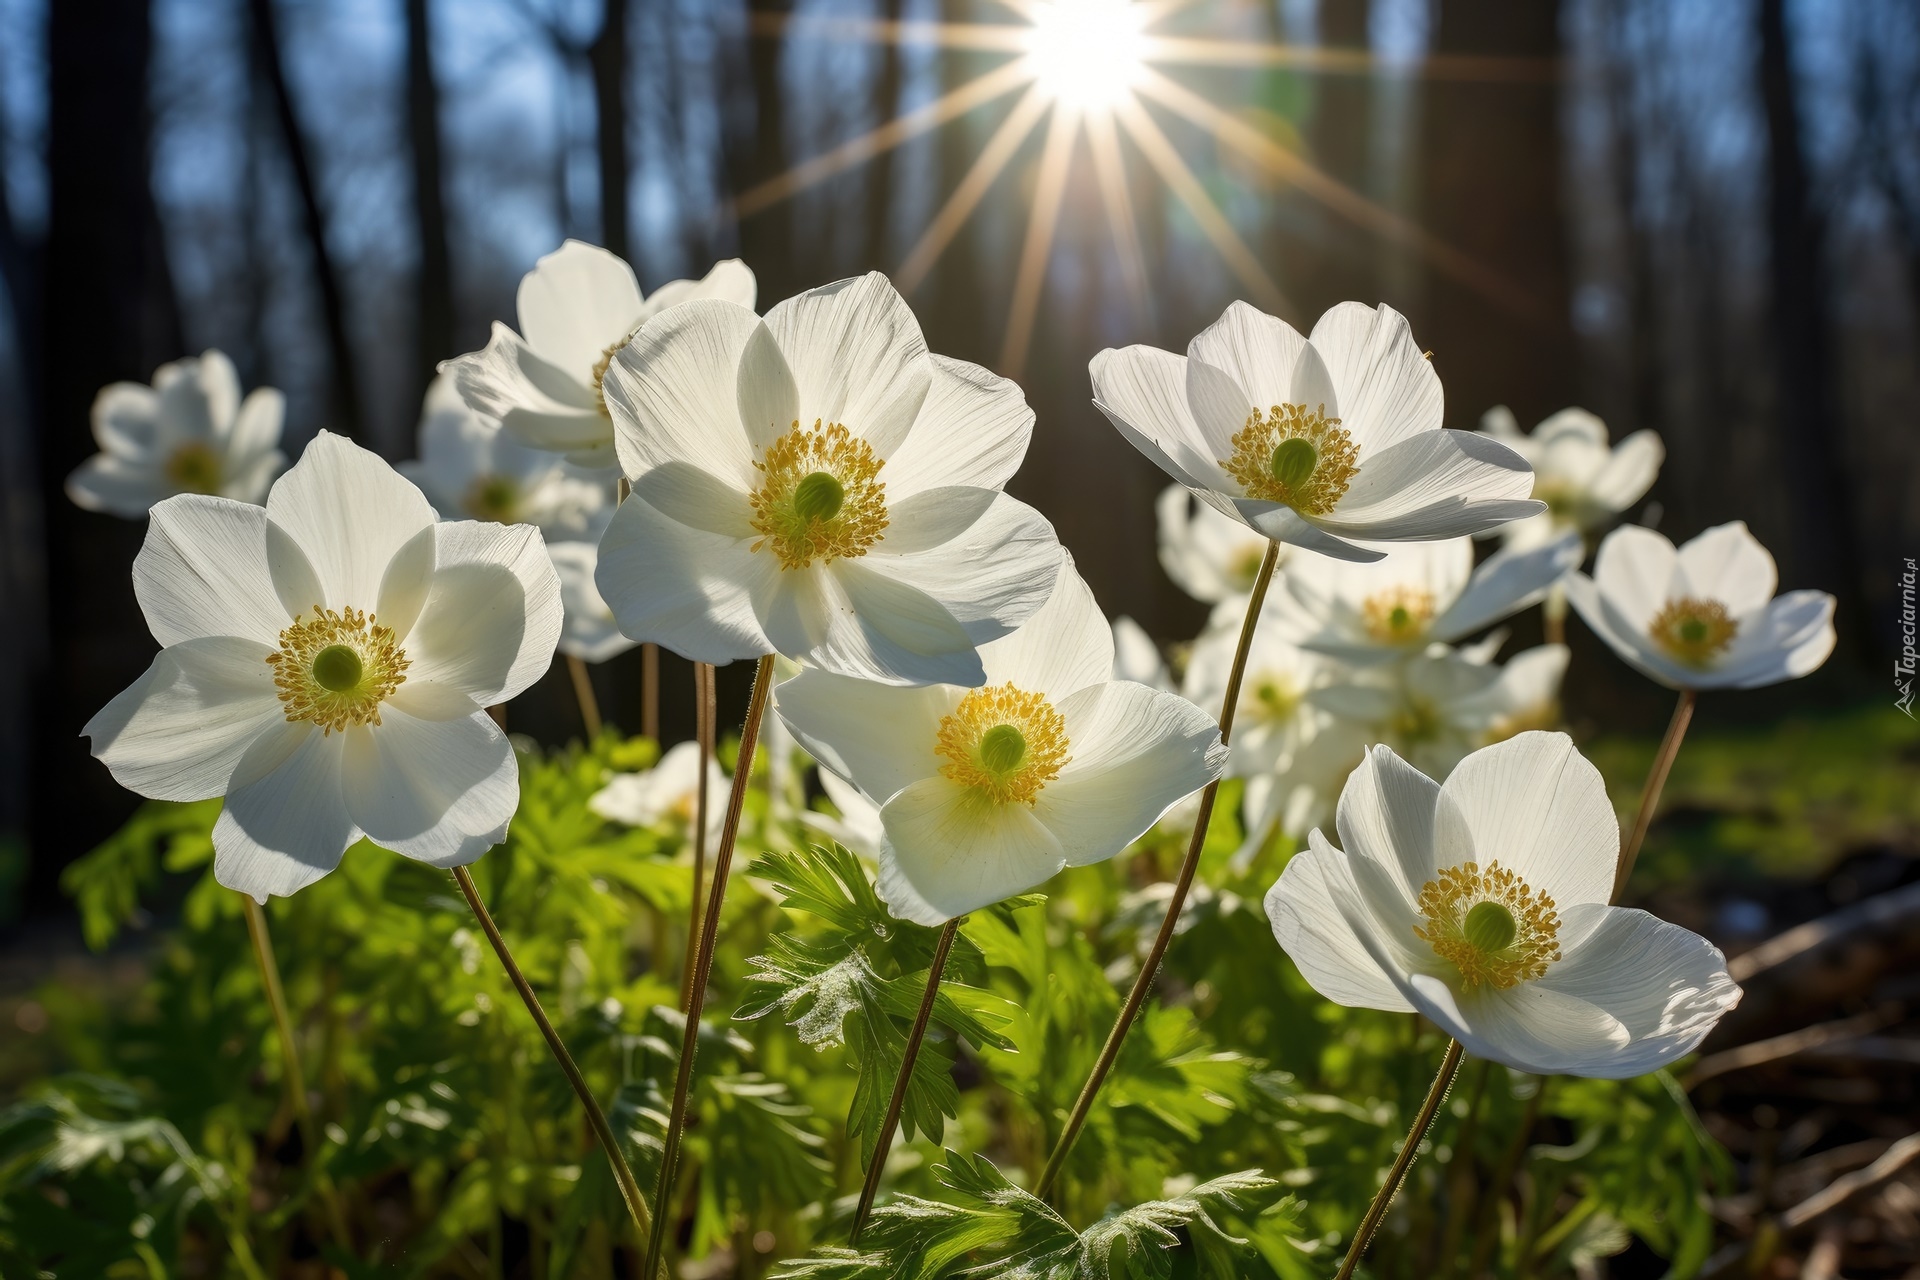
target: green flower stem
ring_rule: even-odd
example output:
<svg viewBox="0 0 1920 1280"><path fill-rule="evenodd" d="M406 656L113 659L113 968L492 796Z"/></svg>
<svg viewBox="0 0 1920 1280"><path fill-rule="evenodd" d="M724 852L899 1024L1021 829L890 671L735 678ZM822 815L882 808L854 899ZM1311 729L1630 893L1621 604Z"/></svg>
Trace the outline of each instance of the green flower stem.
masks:
<svg viewBox="0 0 1920 1280"><path fill-rule="evenodd" d="M1487 1183L1472 1235L1474 1242L1473 1252L1466 1275L1470 1278L1483 1275L1500 1236L1494 1221L1500 1201L1511 1186L1525 1155L1529 1138L1540 1113L1549 1084L1553 1076L1538 1077L1534 1092L1525 1105L1519 1126L1494 1175Z"/></svg>
<svg viewBox="0 0 1920 1280"><path fill-rule="evenodd" d="M682 1042L668 1124L663 1143L655 1201L664 1210L653 1218L641 1276L653 1277L661 1266L666 1227L670 1215L664 1209L671 1199L687 1112L701 1017L713 962L719 920L760 728L772 682L774 655L760 657L742 733L707 905L700 924Z"/></svg>
<svg viewBox="0 0 1920 1280"><path fill-rule="evenodd" d="M709 776L715 748L715 676L713 665L696 662L693 666L695 692L696 734L699 755L693 845L694 856L688 932L678 1006L683 1013L688 1009L701 919L701 898L705 865L709 807Z"/></svg>
<svg viewBox="0 0 1920 1280"><path fill-rule="evenodd" d="M641 646L641 735L657 743L659 739L659 648L655 642L644 642Z"/></svg>
<svg viewBox="0 0 1920 1280"><path fill-rule="evenodd" d="M1132 988L1081 1091L1036 1186L1036 1195L1047 1198L1133 1023L1143 1005L1171 939L1195 876L1220 785L1217 778L1202 790L1198 816L1162 924ZM1224 695L1219 721L1223 744L1229 740L1255 628L1279 558L1279 543L1270 540L1252 589Z"/></svg>
<svg viewBox="0 0 1920 1280"><path fill-rule="evenodd" d="M602 728L602 719L586 662L576 655L568 654L565 658L574 692L581 712L584 731L589 745L599 738Z"/></svg>
<svg viewBox="0 0 1920 1280"><path fill-rule="evenodd" d="M955 918L947 922L939 936L930 966L925 990L903 1052L902 1062L868 1168L850 1232L849 1245L856 1246L870 1214L894 1133L899 1121L911 1077L936 999L945 965L961 919Z"/></svg>
<svg viewBox="0 0 1920 1280"><path fill-rule="evenodd" d="M1611 899L1617 901L1630 875L1644 841L1666 781L1692 717L1697 695L1692 689L1681 689L1674 711L1647 778L1634 828L1620 855Z"/></svg>
<svg viewBox="0 0 1920 1280"><path fill-rule="evenodd" d="M1437 1275L1442 1280L1451 1273L1475 1199L1476 1191L1474 1149L1482 1107L1493 1066L1490 1061L1482 1060L1471 1095L1467 1113L1456 1141L1449 1200L1436 1259Z"/></svg>
<svg viewBox="0 0 1920 1280"><path fill-rule="evenodd" d="M575 1061L544 1011L532 987L514 959L500 931L488 911L466 866L452 868L452 875L543 1036L551 1052L581 1102L594 1133L609 1160L624 1199L637 1227L644 1232L650 1225L650 1215L628 1163L604 1113Z"/></svg>
<svg viewBox="0 0 1920 1280"><path fill-rule="evenodd" d="M1457 1040L1451 1040L1427 1096L1415 1118L1404 1143L1389 1170L1385 1181L1373 1200L1355 1233L1347 1255L1334 1280L1347 1280L1353 1273L1418 1153L1419 1147L1436 1116L1462 1060L1463 1048Z"/></svg>
<svg viewBox="0 0 1920 1280"><path fill-rule="evenodd" d="M260 903L247 893L238 893L244 905L249 934L262 977L263 985L281 1046L285 1084L306 1157L311 1161L319 1150L319 1136L310 1107L303 1070L265 913ZM352 1239L340 1201L330 1177L322 1170L316 1174L315 1185L332 1235L342 1248L352 1252Z"/></svg>

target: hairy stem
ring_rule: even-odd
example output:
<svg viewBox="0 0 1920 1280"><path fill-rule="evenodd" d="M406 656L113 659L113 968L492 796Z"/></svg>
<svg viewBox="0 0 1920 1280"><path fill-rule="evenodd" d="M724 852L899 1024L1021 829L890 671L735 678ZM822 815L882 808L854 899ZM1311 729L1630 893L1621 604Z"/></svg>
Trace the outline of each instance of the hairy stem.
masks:
<svg viewBox="0 0 1920 1280"><path fill-rule="evenodd" d="M1128 996L1079 1095L1035 1189L1041 1199L1047 1198L1133 1023L1143 1005L1173 935L1196 872L1202 848L1205 843L1219 787L1218 778L1204 787L1192 835L1159 931ZM1219 721L1223 744L1230 736L1252 640L1279 556L1280 544L1270 540L1252 589L1225 690Z"/></svg>
<svg viewBox="0 0 1920 1280"><path fill-rule="evenodd" d="M669 1121L663 1144L655 1203L664 1207L670 1201L685 1123L701 1018L713 961L719 920L761 723L771 687L775 655L767 654L759 660L742 734L719 846L716 852L712 885L700 927ZM668 1214L663 1211L653 1219L641 1275L651 1278L661 1265Z"/></svg>
<svg viewBox="0 0 1920 1280"><path fill-rule="evenodd" d="M851 1227L849 1245L856 1246L870 1214L896 1126L899 1122L910 1080L937 996L942 974L961 919L955 918L947 922L939 936L929 970L927 983L903 1052L902 1064L879 1132Z"/></svg>
<svg viewBox="0 0 1920 1280"><path fill-rule="evenodd" d="M1417 1155L1419 1147L1435 1118L1462 1060L1463 1048L1457 1040L1451 1040L1431 1087L1387 1176L1356 1231L1348 1252L1334 1280L1349 1280Z"/></svg>
<svg viewBox="0 0 1920 1280"><path fill-rule="evenodd" d="M574 692L580 709L585 734L589 744L599 737L602 729L602 719L586 662L576 655L568 654L565 658Z"/></svg>
<svg viewBox="0 0 1920 1280"><path fill-rule="evenodd" d="M678 1008L684 1013L688 1006L701 919L700 907L707 850L706 845L710 810L709 779L714 752L715 724L716 719L714 669L711 664L695 662L693 666L695 692L696 734L699 755L694 837L694 855L689 921Z"/></svg>
<svg viewBox="0 0 1920 1280"><path fill-rule="evenodd" d="M1646 836L1666 781L1693 714L1697 694L1690 688L1680 691L1674 711L1647 778L1633 830L1620 855L1615 876L1612 899L1617 902L1630 875Z"/></svg>
<svg viewBox="0 0 1920 1280"><path fill-rule="evenodd" d="M501 963L547 1043L552 1054L580 1100L595 1135L606 1154L632 1218L642 1232L650 1227L650 1215L630 1168L601 1107L575 1061L543 1009L533 989L513 957L503 937L487 909L466 866L453 867L452 874Z"/></svg>
<svg viewBox="0 0 1920 1280"><path fill-rule="evenodd" d="M240 893L252 944L281 1047L286 1088L307 1160L312 1160L319 1149L319 1135L310 1106L298 1048L265 913L260 903L247 893ZM330 1177L323 1170L317 1174L315 1184L330 1231L342 1248L352 1251L352 1240L342 1207Z"/></svg>

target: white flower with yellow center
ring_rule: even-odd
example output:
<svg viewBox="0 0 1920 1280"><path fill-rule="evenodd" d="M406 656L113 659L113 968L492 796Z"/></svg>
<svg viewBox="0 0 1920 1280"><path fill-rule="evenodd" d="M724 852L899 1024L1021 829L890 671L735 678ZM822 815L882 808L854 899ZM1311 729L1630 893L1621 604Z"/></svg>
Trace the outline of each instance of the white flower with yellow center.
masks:
<svg viewBox="0 0 1920 1280"><path fill-rule="evenodd" d="M1231 625L1237 625L1246 597L1251 593L1269 543L1266 537L1240 521L1221 514L1211 506L1197 500L1185 486L1175 483L1163 491L1156 503L1159 561L1171 580L1189 595L1208 604L1228 606L1221 612L1231 614ZM1284 573L1288 557L1283 554L1279 565Z"/></svg>
<svg viewBox="0 0 1920 1280"><path fill-rule="evenodd" d="M330 871L360 837L438 867L468 864L503 837L520 795L515 753L484 708L511 699L547 670L562 621L558 587L537 529L475 522L439 523L422 493L371 453L323 431L259 507L217 497L179 496L156 505L133 575L135 593L161 650L146 673L88 722L92 748L122 785L145 796L179 802L226 797L213 833L216 879L258 898L294 892Z"/></svg>
<svg viewBox="0 0 1920 1280"><path fill-rule="evenodd" d="M1657 1070L1692 1051L1741 996L1719 950L1700 936L1641 911L1608 906L1619 847L1619 827L1598 772L1562 733L1531 732L1472 754L1440 785L1384 747L1375 747L1349 780L1337 806L1338 849L1317 828L1269 893L1265 903L1277 940L1317 991L1340 1005L1422 1013L1476 1056L1529 1072L1623 1079Z"/></svg>
<svg viewBox="0 0 1920 1280"><path fill-rule="evenodd" d="M1584 552L1579 536L1570 532L1530 548L1505 548L1474 567L1473 539L1463 538L1379 548L1388 552L1383 560L1359 565L1308 552L1295 556L1278 588L1289 605L1275 611L1275 623L1284 635L1303 647L1365 665L1415 654L1433 642L1456 643L1541 600L1553 585L1578 566Z"/></svg>
<svg viewBox="0 0 1920 1280"><path fill-rule="evenodd" d="M154 504L177 493L216 495L258 505L287 459L279 447L285 403L280 391L262 386L243 398L232 361L215 349L200 356L166 364L155 373L151 387L131 382L113 383L99 392L92 407L92 431L102 451L71 472L66 483L67 496L80 507L132 519L143 518Z"/></svg>
<svg viewBox="0 0 1920 1280"><path fill-rule="evenodd" d="M569 239L556 251L541 258L520 283L516 302L520 334L496 321L487 348L444 363L465 402L526 446L562 453L583 466L604 467L614 463L613 428L603 396L603 377L615 353L651 318L673 305L695 298L719 298L751 310L757 298L753 273L739 260L720 261L700 280L674 280L643 296L630 265L605 249Z"/></svg>
<svg viewBox="0 0 1920 1280"><path fill-rule="evenodd" d="M1592 538L1646 495L1656 479L1665 456L1659 434L1649 429L1637 430L1610 448L1607 425L1595 415L1579 408L1564 409L1541 422L1530 435L1521 432L1511 411L1500 405L1483 416L1480 433L1514 450L1527 460L1536 474L1533 496L1546 503L1547 511L1501 528L1500 534L1508 547L1537 547L1568 531Z"/></svg>
<svg viewBox="0 0 1920 1280"><path fill-rule="evenodd" d="M667 751L650 770L612 775L605 786L588 800L590 810L599 816L631 826L648 828L662 823L680 832L692 832L697 815L700 772L700 751L697 742L682 742ZM712 848L721 835L730 780L725 771L710 758L707 763L708 783L708 848Z"/></svg>
<svg viewBox="0 0 1920 1280"><path fill-rule="evenodd" d="M1343 302L1322 316L1309 339L1245 303L1235 303L1180 356L1143 345L1100 352L1090 364L1096 404L1136 447L1205 502L1268 537L1348 560L1377 560L1381 554L1360 541L1421 541L1475 534L1546 509L1529 497L1534 479L1524 460L1512 450L1472 433L1444 430L1441 382L1401 316L1389 308Z"/></svg>
<svg viewBox="0 0 1920 1280"><path fill-rule="evenodd" d="M1523 731L1557 725L1559 692L1570 654L1564 645L1550 644L1523 651L1499 667L1473 651L1436 645L1401 662L1353 670L1348 679L1318 688L1310 695L1315 705L1345 723L1348 733L1328 736L1328 742L1387 744L1430 776L1444 778L1470 752ZM1352 751L1337 765L1342 774L1358 762L1358 751ZM1322 747L1326 767L1334 767L1329 748Z"/></svg>
<svg viewBox="0 0 1920 1280"><path fill-rule="evenodd" d="M1775 597L1777 574L1774 560L1739 521L1711 528L1679 548L1656 532L1635 526L1619 527L1602 543L1591 579L1577 572L1567 579L1568 597L1585 622L1627 663L1658 682L1677 689L1752 688L1801 677L1821 667L1835 645L1832 595L1804 589Z"/></svg>
<svg viewBox="0 0 1920 1280"><path fill-rule="evenodd" d="M813 757L879 804L883 837L877 890L895 916L934 925L1036 886L1064 868L1109 859L1153 825L1163 812L1219 774L1227 756L1213 718L1176 695L1112 677L1113 645L1107 622L1068 558L1049 602L1012 635L981 647L986 685L971 690L946 684L903 690L809 669L776 689L778 712Z"/></svg>
<svg viewBox="0 0 1920 1280"><path fill-rule="evenodd" d="M1023 458L1034 418L1016 385L975 366L929 354L911 310L878 273L809 291L775 306L763 321L746 307L713 300L688 302L655 318L620 352L604 381L623 466L633 485L601 543L598 585L629 637L657 642L689 658L718 664L775 653L812 667L889 683L979 684L984 677L975 646L1004 635L1040 607L1051 589L1062 554L1050 526L1037 512L999 491Z"/></svg>

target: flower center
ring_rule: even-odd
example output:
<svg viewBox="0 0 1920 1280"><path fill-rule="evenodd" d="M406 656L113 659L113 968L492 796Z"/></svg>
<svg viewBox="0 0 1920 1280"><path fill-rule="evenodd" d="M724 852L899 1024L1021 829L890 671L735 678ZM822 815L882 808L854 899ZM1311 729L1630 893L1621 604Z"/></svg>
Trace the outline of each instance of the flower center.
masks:
<svg viewBox="0 0 1920 1280"><path fill-rule="evenodd" d="M274 682L289 722L309 721L329 733L352 725L381 724L380 704L404 682L409 661L395 642L391 628L377 625L374 617L350 608L337 612L315 605L310 620L305 612L280 633L280 648L265 659L274 669Z"/></svg>
<svg viewBox="0 0 1920 1280"><path fill-rule="evenodd" d="M519 485L510 477L502 475L485 475L476 479L467 492L464 504L467 511L477 519L507 524L515 523L520 501Z"/></svg>
<svg viewBox="0 0 1920 1280"><path fill-rule="evenodd" d="M1739 624L1719 601L1682 597L1667 602L1649 623L1649 633L1653 640L1677 660L1689 666L1704 667L1711 665L1731 643L1738 632Z"/></svg>
<svg viewBox="0 0 1920 1280"><path fill-rule="evenodd" d="M1486 983L1503 990L1540 977L1560 956L1557 938L1559 922L1553 900L1495 861L1483 867L1472 862L1444 870L1420 890L1416 906L1425 918L1413 931L1430 945L1437 956L1453 964L1469 989Z"/></svg>
<svg viewBox="0 0 1920 1280"><path fill-rule="evenodd" d="M784 569L807 568L816 558L830 564L834 559L863 557L888 525L884 482L878 478L883 463L864 440L854 437L844 425L816 422L809 431L795 421L791 430L767 448L764 460L753 464L765 476L762 485L751 495L752 527L763 536L751 546L754 551L770 545Z"/></svg>
<svg viewBox="0 0 1920 1280"><path fill-rule="evenodd" d="M1330 512L1348 488L1357 470L1357 449L1338 418L1326 418L1323 405L1313 411L1302 405L1275 405L1265 414L1255 408L1240 431L1232 437L1233 458L1219 462L1251 498L1286 504L1303 513L1324 516Z"/></svg>
<svg viewBox="0 0 1920 1280"><path fill-rule="evenodd" d="M178 492L202 494L216 494L222 478L220 457L209 444L192 440L174 450L165 463L164 471L169 481Z"/></svg>
<svg viewBox="0 0 1920 1280"><path fill-rule="evenodd" d="M1070 760L1064 719L1043 695L1021 690L1010 683L970 691L939 726L936 749L946 760L940 772L951 781L977 789L996 803L1020 802L1032 805L1045 784L1053 780Z"/></svg>
<svg viewBox="0 0 1920 1280"><path fill-rule="evenodd" d="M591 385L599 412L604 417L611 418L606 405L603 385L605 376L617 354L632 340L634 334L630 333L614 343L606 347L591 369Z"/></svg>
<svg viewBox="0 0 1920 1280"><path fill-rule="evenodd" d="M1423 634L1434 616L1435 604L1432 593L1417 587L1397 586L1367 597L1362 606L1364 624L1369 635L1383 644L1404 644L1417 639Z"/></svg>
<svg viewBox="0 0 1920 1280"><path fill-rule="evenodd" d="M1419 698L1409 698L1393 718L1392 728L1403 743L1414 744L1435 741L1440 737L1445 723L1438 708L1432 702Z"/></svg>
<svg viewBox="0 0 1920 1280"><path fill-rule="evenodd" d="M1300 692L1291 682L1275 676L1256 677L1252 690L1255 711L1264 718L1274 722L1282 722L1292 717L1297 711L1302 700Z"/></svg>

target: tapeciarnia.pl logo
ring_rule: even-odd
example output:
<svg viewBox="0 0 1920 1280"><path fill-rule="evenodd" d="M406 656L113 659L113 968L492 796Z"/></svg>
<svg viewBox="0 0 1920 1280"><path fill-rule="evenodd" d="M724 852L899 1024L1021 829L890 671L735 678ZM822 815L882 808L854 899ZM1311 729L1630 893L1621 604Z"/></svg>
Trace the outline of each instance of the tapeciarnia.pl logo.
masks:
<svg viewBox="0 0 1920 1280"><path fill-rule="evenodd" d="M1916 718L1914 682L1917 661L1920 657L1916 652L1916 559L1910 556L1904 560L1905 568L1900 579L1900 608L1898 616L1901 646L1894 668L1897 696L1896 707L1911 718Z"/></svg>

